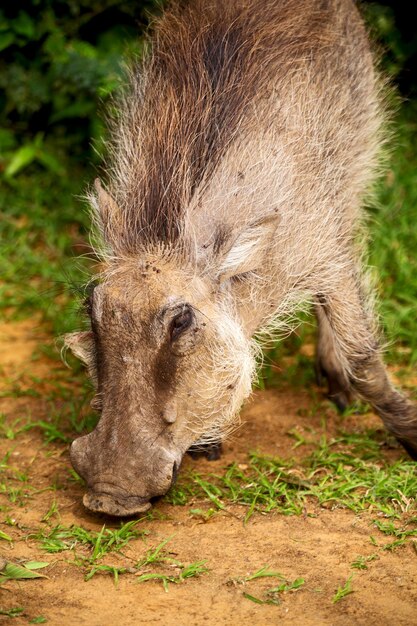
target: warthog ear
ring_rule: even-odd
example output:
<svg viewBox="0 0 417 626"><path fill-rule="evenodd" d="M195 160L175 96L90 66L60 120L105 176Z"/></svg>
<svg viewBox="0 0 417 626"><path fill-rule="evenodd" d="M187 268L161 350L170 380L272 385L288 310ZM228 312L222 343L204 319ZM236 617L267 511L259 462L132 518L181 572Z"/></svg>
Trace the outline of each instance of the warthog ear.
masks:
<svg viewBox="0 0 417 626"><path fill-rule="evenodd" d="M93 201L99 221L103 230L103 234L106 241L110 242L112 238L112 232L120 221L121 212L116 202L110 194L103 188L99 179L98 178L94 180L95 196L95 201Z"/></svg>
<svg viewBox="0 0 417 626"><path fill-rule="evenodd" d="M263 263L267 254L277 226L278 216L274 214L254 222L250 224L235 237L221 255L218 271L218 277L221 282L234 276L255 270Z"/></svg>
<svg viewBox="0 0 417 626"><path fill-rule="evenodd" d="M92 331L81 331L79 332L69 333L64 336L64 345L70 349L76 357L80 359L87 367L89 373L95 385L97 381L97 375L95 359L95 350L94 339Z"/></svg>

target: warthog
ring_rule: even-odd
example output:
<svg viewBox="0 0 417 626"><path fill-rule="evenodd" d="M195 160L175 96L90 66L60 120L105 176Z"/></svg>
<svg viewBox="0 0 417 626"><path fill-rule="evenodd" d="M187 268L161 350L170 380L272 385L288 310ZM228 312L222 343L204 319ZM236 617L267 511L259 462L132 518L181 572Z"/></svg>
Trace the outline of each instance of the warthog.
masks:
<svg viewBox="0 0 417 626"><path fill-rule="evenodd" d="M329 394L339 406L345 406L354 394L372 405L390 432L417 458L417 409L391 385L383 363L361 255L362 207L380 163L379 155L384 133L383 84L375 70L365 30L353 0L192 0L179 7L171 6L153 26L152 43L142 63L131 68L129 85L118 103L106 185L97 182L90 196L95 215L102 265L87 302L92 330L66 335L66 344L85 362L98 390L93 404L102 414L95 431L72 442L71 462L89 486L83 502L88 509L123 516L147 510L152 497L165 494L175 478L184 453L192 446L219 442L228 432L253 383L260 337L279 335L302 303L310 303L318 318L317 366L329 381Z"/></svg>

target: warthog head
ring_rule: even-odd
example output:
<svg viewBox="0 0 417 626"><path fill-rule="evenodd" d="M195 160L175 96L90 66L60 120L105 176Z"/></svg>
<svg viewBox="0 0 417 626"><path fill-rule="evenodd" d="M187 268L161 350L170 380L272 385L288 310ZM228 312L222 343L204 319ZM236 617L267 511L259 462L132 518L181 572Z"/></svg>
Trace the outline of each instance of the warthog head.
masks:
<svg viewBox="0 0 417 626"><path fill-rule="evenodd" d="M101 417L94 431L75 440L71 447L71 458L74 468L87 482L88 490L83 499L86 508L115 515L128 515L148 510L151 497L165 494L174 481L184 453L193 444L216 440L230 429L233 419L250 390L254 369L254 345L235 306L235 290L241 289L246 280L235 277L249 270L260 258L254 242L262 234L267 236L271 229L269 221L250 227L243 235L237 236L218 258L217 267L204 272L181 256L167 253L166 249L144 252L138 257L119 259L109 264L88 298L88 310L91 321L91 330L69 334L65 339L67 346L86 364L97 389L93 405L101 411Z"/></svg>

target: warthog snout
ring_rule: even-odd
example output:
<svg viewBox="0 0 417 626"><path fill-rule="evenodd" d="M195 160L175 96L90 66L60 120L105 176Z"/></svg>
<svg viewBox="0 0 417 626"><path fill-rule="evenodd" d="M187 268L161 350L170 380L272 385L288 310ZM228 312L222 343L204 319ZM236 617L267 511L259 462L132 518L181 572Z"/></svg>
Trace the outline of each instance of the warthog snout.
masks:
<svg viewBox="0 0 417 626"><path fill-rule="evenodd" d="M95 441L95 432L77 439L72 443L70 451L71 461L76 472L87 482L88 490L82 499L86 508L92 511L119 516L127 516L146 511L151 507L150 499L154 497L164 495L175 481L181 459L169 451L160 448L150 457L148 450L147 459L140 453L133 455L126 451L127 458L119 457Z"/></svg>
<svg viewBox="0 0 417 626"><path fill-rule="evenodd" d="M93 288L88 301L92 330L72 334L66 337L67 345L87 364L97 391L93 406L101 411L100 419L94 431L74 441L71 448L71 458L74 468L86 481L88 491L83 500L87 509L119 516L135 514L149 509L152 498L166 494L174 480L183 456L190 446L219 439L219 425L223 433L227 430L228 416L233 417L250 388L253 368L251 345L231 313L211 301L213 285L190 272L155 264L152 256L140 262L127 262L123 275L118 272Z"/></svg>

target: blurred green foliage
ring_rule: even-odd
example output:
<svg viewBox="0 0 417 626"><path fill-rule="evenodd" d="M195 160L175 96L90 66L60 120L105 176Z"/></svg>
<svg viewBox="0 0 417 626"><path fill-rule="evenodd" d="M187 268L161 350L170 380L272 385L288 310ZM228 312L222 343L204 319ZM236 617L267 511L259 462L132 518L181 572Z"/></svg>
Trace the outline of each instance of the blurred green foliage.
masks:
<svg viewBox="0 0 417 626"><path fill-rule="evenodd" d="M417 30L413 12L413 5L407 0L380 0L376 3L371 0L365 1L361 5L373 37L380 46L383 53L382 65L384 70L391 76L395 77L395 82L402 94L407 97L417 97Z"/></svg>
<svg viewBox="0 0 417 626"><path fill-rule="evenodd" d="M103 136L103 126L98 112L119 83L122 72L122 58L140 52L141 42L140 36L145 25L148 11L157 9L158 0L133 1L125 0L22 0L3 4L0 10L0 168L8 179L35 163L57 174L63 173L66 158L95 157L90 148L91 142L98 141Z"/></svg>
<svg viewBox="0 0 417 626"><path fill-rule="evenodd" d="M21 0L0 4L0 170L8 180L30 166L45 168L58 175L65 173L68 159L99 162L105 130L101 115L109 96L118 86L122 73L122 61L135 53L140 54L143 31L147 24L149 15L159 12L164 0ZM417 49L417 37L404 37L395 22L402 17L397 5L387 6L382 4L364 3L363 8L374 35L385 51L384 66L391 75L400 76Z"/></svg>
<svg viewBox="0 0 417 626"><path fill-rule="evenodd" d="M382 52L382 66L384 71L390 76L401 81L403 71L409 73L407 65L417 49L417 33L410 37L405 37L399 26L401 20L394 9L395 3L390 6L370 2L363 5L363 12L372 36Z"/></svg>

